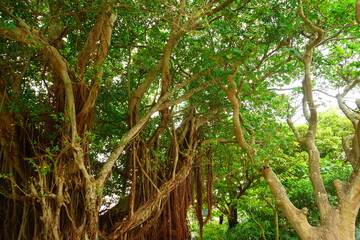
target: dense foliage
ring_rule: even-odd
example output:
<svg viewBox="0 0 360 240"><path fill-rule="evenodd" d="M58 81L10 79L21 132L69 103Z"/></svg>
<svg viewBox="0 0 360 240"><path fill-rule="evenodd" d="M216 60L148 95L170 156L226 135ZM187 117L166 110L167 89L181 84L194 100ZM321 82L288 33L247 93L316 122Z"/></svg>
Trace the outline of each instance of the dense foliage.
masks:
<svg viewBox="0 0 360 240"><path fill-rule="evenodd" d="M360 150L359 99L346 97L359 90L359 31L360 11L352 1L311 0L271 1L248 0L140 1L64 0L24 1L7 0L0 3L0 239L190 239L192 231L196 231L201 239L240 239L289 239L297 235L302 239L354 239L360 198ZM332 98L338 107L319 114L318 109ZM225 221L222 225L216 223L218 218ZM301 123L293 122L300 117Z"/></svg>

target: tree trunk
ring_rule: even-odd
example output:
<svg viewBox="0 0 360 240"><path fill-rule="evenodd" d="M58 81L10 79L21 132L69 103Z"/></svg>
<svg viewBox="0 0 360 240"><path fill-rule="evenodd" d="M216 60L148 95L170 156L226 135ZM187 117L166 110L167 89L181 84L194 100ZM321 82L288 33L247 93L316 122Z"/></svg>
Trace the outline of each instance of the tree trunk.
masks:
<svg viewBox="0 0 360 240"><path fill-rule="evenodd" d="M270 168L265 168L262 172L264 177L267 181L274 196L280 208L297 233L301 239L307 240L322 239L334 239L351 240L355 239L355 225L357 214L359 210L359 196L356 196L356 199L352 200L349 194L351 188L337 180L333 183L336 187L339 201L339 205L335 207L331 206L325 210L327 214L322 215L320 225L315 227L310 225L307 220L307 209L299 210L292 204L287 196L284 188L281 184L279 180Z"/></svg>
<svg viewBox="0 0 360 240"><path fill-rule="evenodd" d="M229 212L227 216L228 220L228 225L229 229L235 228L237 226L238 222L238 213L237 209L235 205L230 205L229 208Z"/></svg>
<svg viewBox="0 0 360 240"><path fill-rule="evenodd" d="M28 139L23 138L22 129L13 132L12 141L13 146L8 148L4 142L0 145L1 150L0 163L3 170L12 174L6 175L5 179L1 180L4 195L0 195L0 201L2 205L2 215L0 239L32 239L36 238L45 239L65 239L69 237L72 239L98 239L98 212L100 204L100 195L96 194L94 185L90 185L77 167L73 164L68 152L64 151L64 156L54 156L52 157L65 165L54 165L54 160L49 158L50 153L46 154L35 153L30 150L35 148L28 141ZM0 139L4 140L4 136L0 136ZM15 165L21 165L21 168Z"/></svg>
<svg viewBox="0 0 360 240"><path fill-rule="evenodd" d="M298 0L300 17L311 31L312 37L310 37L302 55L297 58L304 64L303 97L303 114L308 123L308 128L306 133L302 137L289 118L288 122L298 142L303 145L307 152L308 158L309 177L314 190L315 198L320 217L320 222L318 226L311 226L307 219L307 208L301 210L295 207L288 197L285 189L276 175L269 166L265 165L262 174L266 180L277 202L279 207L283 212L287 219L292 225L301 239L311 240L320 239L327 239L334 240L338 239L347 240L351 240L355 239L355 223L360 204L360 190L359 183L360 179L358 166L353 165L354 159L349 158L349 162L352 163L354 169L347 183L340 182L338 179L334 181L338 202L338 206L332 206L329 201L327 192L321 175L320 166L320 155L315 142L318 120L317 115L317 111L312 89L313 85L311 73L311 69L312 57L314 49L324 41L325 37L325 31L312 23L303 11L303 4L301 0ZM355 132L360 131L356 127L356 122L340 102L342 98L354 85L351 81L342 94L338 95L339 106L354 125ZM358 144L353 144L352 148L344 149L347 157L356 155L355 153L359 148Z"/></svg>
<svg viewBox="0 0 360 240"><path fill-rule="evenodd" d="M223 223L224 216L222 215L220 215L219 218L219 225L222 225Z"/></svg>
<svg viewBox="0 0 360 240"><path fill-rule="evenodd" d="M113 232L109 239L164 239L179 240L191 238L187 220L187 212L188 208L192 202L194 180L193 171L194 168L193 163L194 154L200 142L201 128L209 119L203 116L198 116L191 112L184 116L183 122L177 129L173 131L172 141L170 145L165 147L166 158L174 160L165 162L162 167L158 167L157 171L151 171L151 164L146 171L146 158L152 159L152 163L158 161L155 155L150 151L144 149L155 148L155 146L150 146L148 141L146 148L140 144L138 149L134 148L129 156L135 157L138 161L131 166L138 169L130 172L136 172L136 190L139 194L131 195L126 199L118 203L124 206L116 206L113 211L111 210L102 217L100 225L103 232ZM150 137L152 145L159 141ZM144 140L137 139L136 141L144 142ZM130 184L133 192L134 185ZM154 135L160 132L155 130ZM145 189L149 194L144 194Z"/></svg>

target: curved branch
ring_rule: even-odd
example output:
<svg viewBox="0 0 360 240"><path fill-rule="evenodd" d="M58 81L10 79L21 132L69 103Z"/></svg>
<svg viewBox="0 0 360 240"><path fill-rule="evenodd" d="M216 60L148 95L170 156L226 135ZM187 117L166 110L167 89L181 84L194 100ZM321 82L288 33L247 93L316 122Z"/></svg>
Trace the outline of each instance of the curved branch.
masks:
<svg viewBox="0 0 360 240"><path fill-rule="evenodd" d="M302 20L309 26L311 30L317 33L317 35L316 39L315 39L309 43L308 47L311 48L312 48L321 43L323 40L325 32L320 28L313 24L305 15L303 11L302 0L298 0L299 8L299 14Z"/></svg>
<svg viewBox="0 0 360 240"><path fill-rule="evenodd" d="M264 177L267 182L276 201L279 206L283 211L284 214L288 220L292 225L296 231L302 235L306 239L310 239L309 236L312 236L312 226L308 223L306 214L294 206L288 197L285 189L276 175L270 167L265 167L261 172L262 176Z"/></svg>
<svg viewBox="0 0 360 240"><path fill-rule="evenodd" d="M117 15L113 13L109 10L103 20L99 34L101 33L99 45L95 62L95 67L94 76L91 83L90 90L81 110L78 115L79 119L81 119L81 115L84 119L93 108L96 100L99 93L99 89L101 85L101 81L103 74L103 65L108 53L109 48L114 24L115 20L116 22ZM89 56L82 56L82 61L79 60L80 66L79 74L82 76L85 70L86 58L89 58L91 51L85 51L86 53L90 53ZM85 44L84 49L89 45L90 44ZM90 36L93 34L90 34L89 38L93 38ZM96 51L93 48L92 51Z"/></svg>
<svg viewBox="0 0 360 240"><path fill-rule="evenodd" d="M295 136L296 139L299 143L304 144L304 137L302 137L297 129L294 124L291 118L291 116L288 116L287 118L287 122L292 131Z"/></svg>
<svg viewBox="0 0 360 240"><path fill-rule="evenodd" d="M63 82L65 89L65 107L64 111L66 115L70 120L68 125L66 127L70 139L74 144L77 134L75 105L72 82L69 75L68 69L68 65L67 61L63 58L57 49L49 44L46 40L42 38L38 30L33 29L29 26L21 19L17 17L12 15L12 16L17 22L17 27L13 29L10 29L5 26L0 27L0 35L18 42L22 42L34 47L41 49L44 55L48 58L51 65L54 70L60 77ZM1 6L0 10L9 14L11 14L7 9Z"/></svg>
<svg viewBox="0 0 360 240"><path fill-rule="evenodd" d="M158 100L154 106L138 121L136 123L121 139L119 145L113 149L108 159L102 168L98 175L99 186L103 186L104 183L107 177L110 173L112 168L125 147L141 130L142 128L147 122L153 114L163 108L169 98L175 94L175 92L197 79L199 79L195 76L187 80L178 85L169 91L168 91L162 96ZM178 101L172 101L173 104L176 104L182 101L176 100ZM199 76L203 74L198 74ZM168 106L170 105L165 105Z"/></svg>
<svg viewBox="0 0 360 240"><path fill-rule="evenodd" d="M234 134L240 147L244 150L250 159L252 162L255 154L255 149L249 144L245 138L244 134L244 130L242 126L240 116L241 100L238 95L239 94L239 90L238 90L235 82L235 78L237 75L238 67L244 62L246 58L244 58L244 59L236 63L233 68L233 73L228 75L227 78L227 82L228 80L230 86L227 88L223 86L221 86L224 90L226 93L228 98L231 105L233 114Z"/></svg>
<svg viewBox="0 0 360 240"><path fill-rule="evenodd" d="M349 120L353 123L354 127L356 127L357 122L357 118L356 114L347 107L344 102L343 99L348 93L350 91L356 86L360 83L360 76L355 79L347 84L342 93L337 95L336 97L338 102L339 107Z"/></svg>

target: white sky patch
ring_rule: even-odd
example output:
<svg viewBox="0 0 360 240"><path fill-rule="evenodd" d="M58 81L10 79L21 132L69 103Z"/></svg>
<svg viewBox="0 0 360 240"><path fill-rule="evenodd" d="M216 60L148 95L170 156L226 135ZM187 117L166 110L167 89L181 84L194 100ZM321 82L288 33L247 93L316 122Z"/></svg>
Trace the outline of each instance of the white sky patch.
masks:
<svg viewBox="0 0 360 240"><path fill-rule="evenodd" d="M337 94L342 93L344 88L336 89L328 89L324 90L314 87L313 92L314 100L317 107L318 112L322 112L327 110L333 108L339 109L338 113L343 114L339 108L338 103L336 98ZM303 113L302 104L303 94L299 93L299 95L290 103L293 107L298 106L296 113L293 118L293 121L298 124L303 124L306 122ZM356 99L360 98L360 88L353 88L343 99L346 105L351 109L355 110L357 107L355 101ZM301 84L298 82L291 84L286 87L282 88L275 88L271 89L280 94L290 95L293 96L294 89L302 88Z"/></svg>

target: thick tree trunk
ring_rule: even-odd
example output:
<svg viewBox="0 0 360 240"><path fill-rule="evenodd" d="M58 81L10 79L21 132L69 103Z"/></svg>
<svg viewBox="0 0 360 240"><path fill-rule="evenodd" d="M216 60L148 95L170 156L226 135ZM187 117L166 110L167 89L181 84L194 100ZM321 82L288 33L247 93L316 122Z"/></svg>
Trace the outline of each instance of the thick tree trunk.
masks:
<svg viewBox="0 0 360 240"><path fill-rule="evenodd" d="M109 239L160 239L183 240L191 238L187 220L187 212L188 208L192 202L193 188L194 182L193 177L193 162L194 154L200 142L201 128L208 120L208 118L191 113L184 116L183 122L177 129L173 131L172 141L169 147L165 150L167 154L166 158L174 160L165 163L155 171L151 171L151 164L146 172L146 159L152 159L152 163L157 161L151 151L145 151L145 148L141 151L132 151L129 156L135 155L138 160L132 167L136 167L136 190L140 194L130 195L127 201L121 201L118 206L106 214L107 217L100 217L103 222L99 224L104 232L113 232ZM155 130L154 135L160 132ZM156 144L157 140L150 142ZM147 146L146 148L151 148L155 146ZM144 194L145 188L148 193ZM113 211L118 213L112 214ZM133 187L135 186L129 183Z"/></svg>
<svg viewBox="0 0 360 240"><path fill-rule="evenodd" d="M237 209L235 205L230 205L229 208L229 212L227 216L228 220L228 225L229 229L234 228L237 226L238 222L238 213Z"/></svg>
<svg viewBox="0 0 360 240"><path fill-rule="evenodd" d="M1 180L3 194L0 197L0 201L2 208L0 226L0 238L3 239L65 239L69 238L74 239L98 239L98 213L100 201L100 196L95 195L94 186L87 186L86 180L82 176L82 174L68 163L68 169L64 165L53 167L52 172L47 172L51 162L45 158L38 159L33 156L32 165L29 164L28 158L24 157L19 158L15 161L9 161L8 154L10 150L0 146L4 155L0 156L0 160L1 168L7 172L13 172L6 178ZM23 166L23 171L16 171L14 165L17 162ZM28 176L26 181L20 181L23 175ZM20 145L21 149L29 149L27 145ZM15 155L23 155L26 153L22 151ZM58 161L65 162L65 158ZM16 134L13 139L18 139ZM23 140L15 142L27 142ZM11 182L16 184L10 185Z"/></svg>
<svg viewBox="0 0 360 240"><path fill-rule="evenodd" d="M349 193L351 191L341 190L340 183L339 181L335 181L335 185L338 190L339 204L336 208L332 206L326 209L326 214L322 214L320 225L315 227L310 225L307 220L307 209L299 210L292 204L287 196L284 188L281 184L279 180L270 168L265 168L262 173L275 197L280 209L281 209L288 220L292 225L301 239L307 240L326 239L334 239L351 240L355 239L355 224L357 215L359 208L359 196L357 196L355 201L351 200Z"/></svg>
<svg viewBox="0 0 360 240"><path fill-rule="evenodd" d="M31 28L23 21L15 16L18 27L2 35L9 37L13 36L14 40L38 47L46 58L44 71L52 83L52 87L48 89L50 102L43 114L36 119L23 108L21 112L0 114L0 167L5 176L0 182L5 186L0 197L0 201L3 205L3 216L7 216L1 226L0 239L98 239L98 214L101 201L101 194L103 183L96 182L89 170L88 145L79 139L84 139L84 132L92 127L93 118L89 117L94 114L94 106L102 76L102 65L106 57L110 42L113 24L117 15L112 13L110 6L105 6L99 13L95 24L84 47L86 54L79 58L80 71L79 77L83 68L89 67L89 59L88 55L93 54L93 60L97 65L89 91L83 91L75 96L76 82L84 79L74 78L66 60L60 53L61 44L53 44L35 29ZM0 95L4 112L12 112L6 107L11 104L20 105L20 97L11 99L3 88ZM21 89L17 89L17 95L23 95ZM6 224L11 224L11 235ZM16 216L11 217L11 212L15 212ZM82 85L89 84L84 80ZM0 78L1 87L3 83Z"/></svg>

